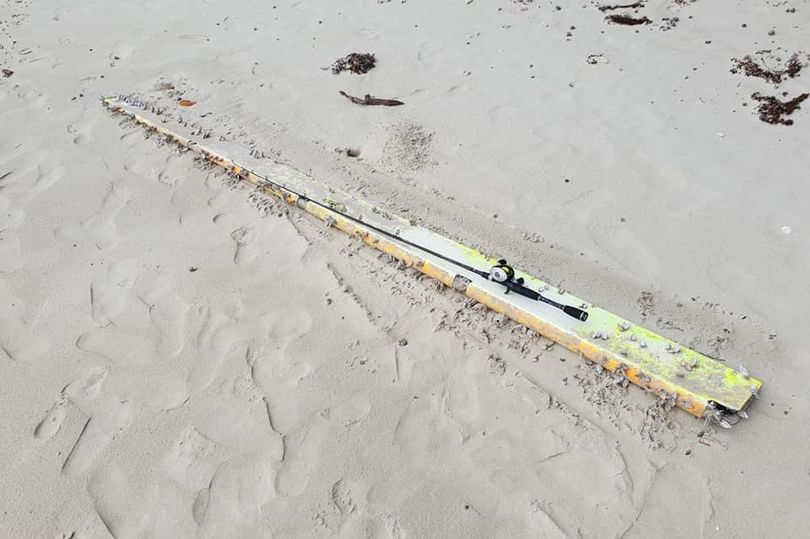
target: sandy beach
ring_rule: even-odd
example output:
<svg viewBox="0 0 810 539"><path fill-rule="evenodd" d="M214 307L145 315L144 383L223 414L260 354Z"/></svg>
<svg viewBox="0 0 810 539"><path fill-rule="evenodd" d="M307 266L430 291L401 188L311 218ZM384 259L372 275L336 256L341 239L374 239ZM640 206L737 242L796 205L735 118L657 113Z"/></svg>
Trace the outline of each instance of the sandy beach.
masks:
<svg viewBox="0 0 810 539"><path fill-rule="evenodd" d="M810 1L798 0L741 3L686 0L570 4L527 0L281 2L87 1L74 3L2 0L0 15L0 537L98 538L229 537L444 537L715 538L806 537L806 511L810 503L810 367L803 314L810 310L810 152ZM163 122L225 147L254 166L279 162L516 266L764 381L762 393L730 430L672 409L639 388L620 383L578 356L294 209L259 197L227 176L104 109L99 98L112 95L143 104ZM365 73L332 70L335 61L353 52L374 54L374 66ZM367 106L340 93L403 102L396 106Z"/></svg>

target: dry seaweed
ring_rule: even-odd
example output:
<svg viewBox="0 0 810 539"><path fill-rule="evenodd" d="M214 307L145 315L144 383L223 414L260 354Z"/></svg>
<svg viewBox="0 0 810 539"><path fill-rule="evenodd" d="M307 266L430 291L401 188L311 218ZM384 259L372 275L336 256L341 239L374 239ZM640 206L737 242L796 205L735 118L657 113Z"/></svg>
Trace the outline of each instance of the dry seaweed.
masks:
<svg viewBox="0 0 810 539"><path fill-rule="evenodd" d="M631 9L643 7L644 3L640 1L629 4L603 5L597 7L599 10L604 12L619 9Z"/></svg>
<svg viewBox="0 0 810 539"><path fill-rule="evenodd" d="M793 120L784 118L784 116L788 116L800 108L801 103L810 97L809 93L803 93L792 99L784 102L773 96L764 96L756 92L750 97L760 103L758 107L759 119L764 122L775 125L779 124L789 126L794 124Z"/></svg>
<svg viewBox="0 0 810 539"><path fill-rule="evenodd" d="M786 78L793 78L799 75L804 66L800 60L798 54L794 53L782 69L767 69L762 63L755 60L749 55L747 55L741 59L736 58L732 59L733 64L731 72L735 74L741 72L749 77L756 77L761 78L772 84L779 84Z"/></svg>
<svg viewBox="0 0 810 539"><path fill-rule="evenodd" d="M349 71L356 74L362 74L366 73L375 67L376 61L374 53L351 53L346 56L338 59L332 64L331 69L333 74L339 74L344 71Z"/></svg>
<svg viewBox="0 0 810 539"><path fill-rule="evenodd" d="M638 18L623 14L612 14L614 15L609 15L605 18L607 21L615 24L632 26L644 24L649 24L653 22L647 17L645 16Z"/></svg>

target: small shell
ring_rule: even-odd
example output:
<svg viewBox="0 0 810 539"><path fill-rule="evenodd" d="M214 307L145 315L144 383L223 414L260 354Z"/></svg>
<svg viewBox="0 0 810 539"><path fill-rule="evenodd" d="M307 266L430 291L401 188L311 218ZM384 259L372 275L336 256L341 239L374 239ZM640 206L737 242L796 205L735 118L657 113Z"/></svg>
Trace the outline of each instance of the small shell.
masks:
<svg viewBox="0 0 810 539"><path fill-rule="evenodd" d="M716 419L716 422L723 428L727 429L731 429L732 427L731 423L728 422L725 418L721 417L720 417Z"/></svg>

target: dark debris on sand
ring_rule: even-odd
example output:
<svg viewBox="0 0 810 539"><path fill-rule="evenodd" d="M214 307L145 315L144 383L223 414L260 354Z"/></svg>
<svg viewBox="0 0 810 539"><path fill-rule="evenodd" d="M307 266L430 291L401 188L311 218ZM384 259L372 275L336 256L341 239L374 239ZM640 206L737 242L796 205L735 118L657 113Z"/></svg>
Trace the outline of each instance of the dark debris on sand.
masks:
<svg viewBox="0 0 810 539"><path fill-rule="evenodd" d="M2 69L2 74L3 78L7 78L11 77L14 73L12 70L6 69Z"/></svg>
<svg viewBox="0 0 810 539"><path fill-rule="evenodd" d="M764 122L775 125L779 124L789 126L794 124L793 119L784 118L800 108L801 103L810 97L810 94L806 93L801 94L794 98L784 102L773 96L764 96L756 92L750 97L760 103L758 107L759 119Z"/></svg>
<svg viewBox="0 0 810 539"><path fill-rule="evenodd" d="M366 73L375 67L376 60L374 53L351 53L346 56L338 59L332 64L331 69L333 74L339 74L344 71L349 71L356 74L362 74Z"/></svg>
<svg viewBox="0 0 810 539"><path fill-rule="evenodd" d="M644 6L644 2L639 1L627 4L603 5L598 6L599 10L604 12L609 11L620 9L630 9L639 8Z"/></svg>
<svg viewBox="0 0 810 539"><path fill-rule="evenodd" d="M404 105L404 102L394 99L377 98L368 94L367 94L362 98L350 95L343 91L339 91L339 94L343 96L353 103L364 106L397 106Z"/></svg>
<svg viewBox="0 0 810 539"><path fill-rule="evenodd" d="M605 17L607 21L615 24L632 26L644 24L649 24L653 22L647 16L638 17L634 17L629 15L623 14L613 14Z"/></svg>
<svg viewBox="0 0 810 539"><path fill-rule="evenodd" d="M755 60L749 55L747 55L741 59L736 58L732 59L733 66L731 72L735 74L741 72L750 77L756 77L761 78L772 84L779 84L786 78L793 78L797 76L805 66L801 61L798 54L794 53L782 69L767 69L762 63Z"/></svg>

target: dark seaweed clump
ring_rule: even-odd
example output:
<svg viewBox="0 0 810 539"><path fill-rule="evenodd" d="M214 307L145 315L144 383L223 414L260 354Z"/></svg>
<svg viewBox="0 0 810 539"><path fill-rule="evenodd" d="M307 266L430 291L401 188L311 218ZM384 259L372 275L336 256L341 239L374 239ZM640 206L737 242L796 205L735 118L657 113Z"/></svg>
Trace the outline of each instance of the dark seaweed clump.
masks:
<svg viewBox="0 0 810 539"><path fill-rule="evenodd" d="M735 74L741 72L749 77L756 77L761 78L772 84L779 84L786 78L794 78L800 73L804 65L799 59L799 55L794 53L782 69L768 69L756 61L749 55L747 55L741 59L736 58L732 59L733 66L731 72Z"/></svg>
<svg viewBox="0 0 810 539"><path fill-rule="evenodd" d="M629 15L619 14L613 14L608 16L604 19L615 24L634 26L634 25L649 24L653 22L647 17L643 16L639 18L633 17Z"/></svg>
<svg viewBox="0 0 810 539"><path fill-rule="evenodd" d="M638 1L633 3L627 4L605 5L598 6L598 9L603 12L620 9L631 9L643 7L645 3Z"/></svg>
<svg viewBox="0 0 810 539"><path fill-rule="evenodd" d="M366 73L375 67L376 62L374 53L351 53L346 56L338 59L332 64L331 69L333 74L338 74L344 71L349 71L356 74L362 74Z"/></svg>
<svg viewBox="0 0 810 539"><path fill-rule="evenodd" d="M759 102L758 111L760 120L766 123L775 125L779 124L789 126L794 124L793 120L788 118L784 118L800 108L801 103L810 97L809 93L803 93L792 99L784 102L773 96L763 96L757 92L751 95L754 100Z"/></svg>

